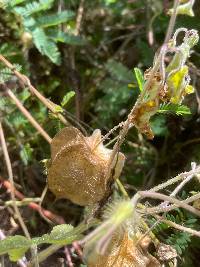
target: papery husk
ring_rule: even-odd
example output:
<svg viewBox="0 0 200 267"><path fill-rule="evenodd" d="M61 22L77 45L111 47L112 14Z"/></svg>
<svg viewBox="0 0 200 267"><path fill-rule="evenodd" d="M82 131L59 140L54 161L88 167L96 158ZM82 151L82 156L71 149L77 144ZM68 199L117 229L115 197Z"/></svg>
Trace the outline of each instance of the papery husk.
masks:
<svg viewBox="0 0 200 267"><path fill-rule="evenodd" d="M161 265L158 260L149 253L145 247L145 249L138 245L136 247L136 241L132 240L128 235L128 233L125 233L122 239L118 240L117 241L117 237L113 238L105 255L99 255L94 253L96 252L92 251L89 256L89 253L87 259L87 266L90 267L146 267L160 267Z"/></svg>
<svg viewBox="0 0 200 267"><path fill-rule="evenodd" d="M76 127L66 127L59 132L53 139L51 145L51 164L48 170L48 184L49 188L55 195L57 199L62 198L70 199L74 203L83 206L93 204L101 200L109 190L109 186L108 183L109 177L106 176L108 167L108 164L112 150L105 148L101 142L101 134L100 130L96 130L92 136L86 138ZM124 155L119 152L119 158L115 169L120 173L123 166L124 160Z"/></svg>

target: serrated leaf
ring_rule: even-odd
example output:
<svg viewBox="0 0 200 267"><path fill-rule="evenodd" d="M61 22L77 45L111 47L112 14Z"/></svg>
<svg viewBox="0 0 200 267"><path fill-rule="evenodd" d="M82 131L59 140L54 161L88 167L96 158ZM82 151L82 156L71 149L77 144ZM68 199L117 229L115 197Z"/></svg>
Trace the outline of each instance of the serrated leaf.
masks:
<svg viewBox="0 0 200 267"><path fill-rule="evenodd" d="M72 19L74 16L75 15L74 12L69 10L70 11L62 11L62 12L50 15L43 16L38 18L37 20L36 27L41 27L43 28L58 25L62 23L66 22Z"/></svg>
<svg viewBox="0 0 200 267"><path fill-rule="evenodd" d="M137 82L141 93L143 90L144 84L145 82L144 77L142 71L138 68L134 68L134 72L137 80Z"/></svg>
<svg viewBox="0 0 200 267"><path fill-rule="evenodd" d="M61 102L61 106L64 107L75 94L75 92L73 91L71 91L67 93L63 98Z"/></svg>
<svg viewBox="0 0 200 267"><path fill-rule="evenodd" d="M2 255L8 253L11 261L16 261L21 258L30 247L31 247L32 243L32 242L23 236L17 235L16 236L8 237L0 241L0 255Z"/></svg>

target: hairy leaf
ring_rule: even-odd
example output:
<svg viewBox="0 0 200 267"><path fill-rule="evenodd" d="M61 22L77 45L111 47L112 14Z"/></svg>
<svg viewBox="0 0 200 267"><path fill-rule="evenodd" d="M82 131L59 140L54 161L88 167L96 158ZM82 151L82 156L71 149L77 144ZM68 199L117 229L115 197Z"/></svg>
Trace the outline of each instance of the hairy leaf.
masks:
<svg viewBox="0 0 200 267"><path fill-rule="evenodd" d="M31 241L24 237L19 235L15 235L17 236L7 237L7 238L0 241L0 255L2 255L8 253L10 258L12 261L16 261L21 258L30 247L32 243Z"/></svg>
<svg viewBox="0 0 200 267"><path fill-rule="evenodd" d="M61 224L63 225L58 225L54 227L50 234L46 234L40 237L36 238L33 239L33 243L38 245L39 244L43 243L58 244L64 245L69 244L75 240L80 238L80 236L78 236L73 226L66 224Z"/></svg>

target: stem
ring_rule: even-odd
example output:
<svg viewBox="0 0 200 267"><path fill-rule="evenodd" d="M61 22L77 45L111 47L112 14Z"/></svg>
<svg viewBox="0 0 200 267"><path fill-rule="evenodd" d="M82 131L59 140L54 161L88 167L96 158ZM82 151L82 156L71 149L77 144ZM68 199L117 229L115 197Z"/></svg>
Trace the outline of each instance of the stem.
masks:
<svg viewBox="0 0 200 267"><path fill-rule="evenodd" d="M164 43L161 48L160 52L152 69L150 75L149 79L145 82L144 88L141 94L128 116L126 121L124 123L122 130L120 131L118 139L113 148L113 151L111 155L107 175L108 179L110 177L112 170L114 164L113 164L115 157L129 130L133 125L132 122L132 118L136 109L138 105L143 99L146 93L149 89L151 85L153 79L160 66L160 62L162 58L163 50L171 37L171 35L173 31L176 19L177 13L177 9L179 4L179 0L175 0L174 3L174 11L171 17L168 28L166 36ZM159 85L158 90L161 89Z"/></svg>
<svg viewBox="0 0 200 267"><path fill-rule="evenodd" d="M165 44L169 42L170 39L173 32L176 20L177 14L177 9L179 5L179 0L175 0L174 3L173 9L173 13L170 19L169 25L167 31L167 32L164 43L165 43Z"/></svg>
<svg viewBox="0 0 200 267"><path fill-rule="evenodd" d="M171 179L163 183L156 186L149 190L149 191L154 192L161 190L175 183L179 182L179 181L184 179L187 176L194 175L198 173L199 171L200 173L200 166L199 166L194 170L190 170L192 171L182 173Z"/></svg>
<svg viewBox="0 0 200 267"><path fill-rule="evenodd" d="M33 94L53 113L59 118L62 123L69 126L70 124L63 116L63 115L57 112L56 112L55 108L55 104L51 102L51 101L47 99L33 86L32 85L28 77L24 75L17 71L13 65L4 57L0 53L0 61L2 61L7 67L13 71L13 72L24 85L25 87L28 86L28 87Z"/></svg>
<svg viewBox="0 0 200 267"><path fill-rule="evenodd" d="M0 138L3 152L5 160L8 173L9 180L12 186L11 189L10 194L11 192L11 198L13 202L13 207L16 214L17 218L24 233L26 237L30 240L31 238L28 230L22 218L19 210L16 204L15 194L14 191L15 191L14 186L14 182L12 168L10 158L9 156L7 147L3 130L2 125L0 120Z"/></svg>
<svg viewBox="0 0 200 267"><path fill-rule="evenodd" d="M186 232L194 236L200 237L200 231L197 231L187 227L180 225L169 220L163 219L162 217L155 215L154 217L160 221L166 223L168 225L181 231Z"/></svg>
<svg viewBox="0 0 200 267"><path fill-rule="evenodd" d="M180 201L176 199L176 203L174 202L173 202L174 200L176 198L172 198L168 196L166 196L162 194L156 193L152 193L154 194L158 194L162 196L165 196L166 198L162 198L162 200L166 200L170 199L171 200L168 202L174 203L176 204L174 206L174 204L170 206L162 207L158 206L160 207L145 208L145 214L152 214L164 212L170 211L177 208L177 206L184 208L186 208L182 206L185 205L186 203L186 205L193 209L194 212L195 210L195 214L199 216L199 214L200 212L192 207L188 205L187 204L188 204L200 199L200 193L198 193L195 195L191 197L184 200ZM148 197L150 196L146 196L144 197ZM181 206L179 205L181 202ZM196 214L196 210L197 212L198 214ZM157 197L156 195L155 200ZM166 199L167 197L169 199ZM145 190L144 192L146 192ZM151 193L150 191L149 193ZM153 196L152 198L154 198ZM159 197L158 199L160 199Z"/></svg>
<svg viewBox="0 0 200 267"><path fill-rule="evenodd" d="M63 247L65 245L58 244L54 244L45 249L41 252L38 255L38 261L39 263L45 260L46 259L55 252L59 249ZM35 259L34 259L26 266L29 267L33 267L35 263Z"/></svg>
<svg viewBox="0 0 200 267"><path fill-rule="evenodd" d="M55 214L48 210L44 209L38 204L34 202L32 202L28 204L29 208L36 211L44 218L44 216L52 221L57 224L64 224L65 222L63 218ZM0 176L0 181L3 186L8 190L11 190L12 188L12 186L10 182L4 179ZM25 197L22 193L18 191L14 188L14 193L17 198L23 201L23 200Z"/></svg>
<svg viewBox="0 0 200 267"><path fill-rule="evenodd" d="M51 255L59 249L66 245L56 244L52 244L47 248L39 253L38 254L38 263L39 263L45 260ZM96 225L97 221L95 219L88 224L86 224L82 223L73 230L74 232L74 236L81 234L87 230L91 227ZM33 267L35 262L34 258L32 261L28 263L27 267Z"/></svg>
<svg viewBox="0 0 200 267"><path fill-rule="evenodd" d="M192 163L192 171L194 171L194 173L193 173L190 175L189 175L186 177L185 178L174 190L170 196L176 196L184 186L186 184L193 178L196 173L195 171L196 169L196 163Z"/></svg>
<svg viewBox="0 0 200 267"><path fill-rule="evenodd" d="M116 179L116 184L117 182L118 187L122 193L124 197L129 199L129 196L123 185L119 179Z"/></svg>
<svg viewBox="0 0 200 267"><path fill-rule="evenodd" d="M52 139L51 138L46 132L33 117L29 112L18 99L13 93L10 89L7 89L6 91L8 95L14 102L18 108L24 115L39 133L45 138L48 143L51 143Z"/></svg>

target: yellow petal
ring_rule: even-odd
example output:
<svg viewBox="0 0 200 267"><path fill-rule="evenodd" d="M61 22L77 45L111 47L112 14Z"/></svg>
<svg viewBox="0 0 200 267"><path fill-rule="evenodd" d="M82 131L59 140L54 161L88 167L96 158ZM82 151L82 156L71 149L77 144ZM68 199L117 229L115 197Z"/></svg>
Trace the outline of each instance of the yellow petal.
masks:
<svg viewBox="0 0 200 267"><path fill-rule="evenodd" d="M194 87L191 85L187 85L185 88L185 92L186 94L190 94L194 93Z"/></svg>

